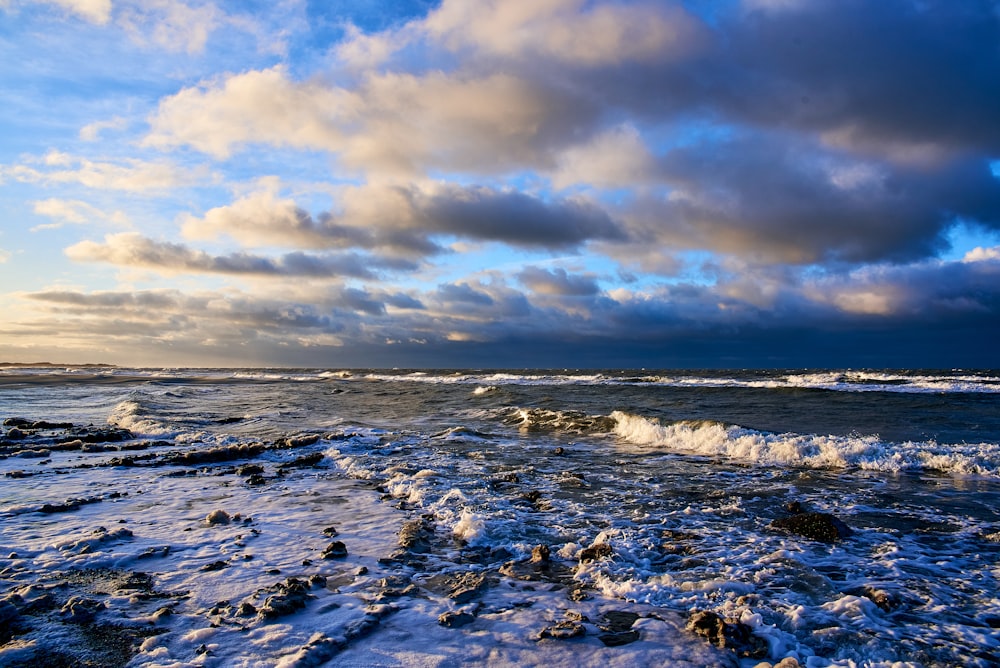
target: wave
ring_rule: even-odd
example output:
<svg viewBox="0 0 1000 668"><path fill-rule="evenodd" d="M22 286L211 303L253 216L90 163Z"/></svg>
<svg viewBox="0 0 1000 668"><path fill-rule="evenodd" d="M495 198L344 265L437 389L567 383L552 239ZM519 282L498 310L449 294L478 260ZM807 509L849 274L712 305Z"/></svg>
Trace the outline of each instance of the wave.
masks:
<svg viewBox="0 0 1000 668"><path fill-rule="evenodd" d="M730 458L767 466L800 466L810 468L853 468L893 472L917 470L933 470L955 474L1000 477L1000 445L991 443L942 445L932 441L895 443L883 441L876 435L835 436L831 435L775 434L712 421L683 421L663 424L656 420L615 410L610 417L614 421L613 432L622 443L663 452L692 455Z"/></svg>
<svg viewBox="0 0 1000 668"><path fill-rule="evenodd" d="M268 368L214 369L93 367L1 367L0 385L15 384L91 383L100 384L143 382L208 384L282 382L323 382L340 383L363 382L401 382L475 385L474 395L506 386L602 386L633 386L707 388L807 389L846 392L934 393L1000 393L1000 371L831 370L815 371L741 370L646 372L607 370L584 373L572 370L511 371L507 370L474 371L436 370L310 369L272 369Z"/></svg>

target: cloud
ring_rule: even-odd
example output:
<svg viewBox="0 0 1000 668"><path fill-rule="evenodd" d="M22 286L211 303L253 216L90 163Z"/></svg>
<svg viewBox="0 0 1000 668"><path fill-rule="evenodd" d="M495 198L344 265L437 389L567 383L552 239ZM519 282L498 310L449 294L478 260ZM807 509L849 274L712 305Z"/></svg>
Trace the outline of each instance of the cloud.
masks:
<svg viewBox="0 0 1000 668"><path fill-rule="evenodd" d="M446 0L419 23L419 32L453 50L513 59L556 61L575 67L590 67L639 61L657 61L672 60L693 50L700 33L699 22L681 7L670 3L615 4L605 3L593 4L578 0L550 0L543 2L523 0L490 0L486 2L474 2L470 0Z"/></svg>
<svg viewBox="0 0 1000 668"><path fill-rule="evenodd" d="M128 123L127 119L117 116L111 119L93 122L86 125L79 130L79 137L83 140L88 142L97 141L104 130L121 130L127 127Z"/></svg>
<svg viewBox="0 0 1000 668"><path fill-rule="evenodd" d="M87 203L79 200L69 200L57 198L49 198L33 202L33 211L37 214L46 216L55 219L54 223L40 225L30 228L32 232L48 229L57 229L66 224L91 224L98 223L111 224L117 226L127 226L129 222L127 217L122 211L116 211L110 214L106 213Z"/></svg>
<svg viewBox="0 0 1000 668"><path fill-rule="evenodd" d="M162 101L150 121L151 130L143 144L163 150L188 145L222 160L228 158L235 149L251 143L331 151L345 167L367 173L411 176L429 169L464 170L498 173L531 165L551 166L550 148L568 143L581 124L590 123L591 106L557 88L500 73L477 77L432 72L419 76L403 73L369 74L355 90L329 86L318 80L292 81L283 67L247 72L186 89Z"/></svg>
<svg viewBox="0 0 1000 668"><path fill-rule="evenodd" d="M632 237L647 242L739 255L773 263L856 262L890 260L907 261L934 255L947 247L946 231L959 220L971 220L994 230L1000 223L1000 182L992 176L987 159L975 156L951 162L932 171L860 160L848 154L828 151L807 142L791 142L786 137L760 134L713 139L673 150L661 159L659 168L671 189L667 197L645 197L632 204L625 223Z"/></svg>
<svg viewBox="0 0 1000 668"><path fill-rule="evenodd" d="M190 54L202 52L211 32L223 24L224 15L213 3L206 3L199 6L194 6L175 0L144 0L123 8L118 17L118 24L128 32L135 42L142 44L148 41L153 44L169 51L183 51Z"/></svg>
<svg viewBox="0 0 1000 668"><path fill-rule="evenodd" d="M513 190L498 190L483 186L461 186L445 183L427 183L420 185L365 185L340 189L340 211L321 213L314 217L296 205L293 199L279 197L273 189L251 193L226 206L213 208L200 218L189 215L183 217L182 231L187 239L211 240L226 236L248 247L281 246L309 249L354 247L420 255L441 253L442 249L434 239L444 236L501 242L515 246L554 249L573 248L593 240L623 240L626 234L602 207L582 197L559 198L549 201Z"/></svg>
<svg viewBox="0 0 1000 668"><path fill-rule="evenodd" d="M257 276L290 276L330 278L337 277L350 277L366 279L377 279L380 271L413 271L417 266L407 260L358 255L353 253L343 254L311 255L299 252L288 253L276 258L240 253L215 256L174 243L151 240L136 233L120 233L106 236L103 244L85 240L69 247L64 251L71 260L86 262L103 262L125 267L136 267L169 273L219 274Z"/></svg>
<svg viewBox="0 0 1000 668"><path fill-rule="evenodd" d="M208 240L229 236L244 246L252 247L267 246L281 246L314 249L356 246L370 247L374 245L371 233L362 228L338 225L329 214L323 215L317 220L289 199L279 199L272 190L250 194L230 204L210 209L201 219L188 215L183 218L182 232L186 238L194 240Z"/></svg>
<svg viewBox="0 0 1000 668"><path fill-rule="evenodd" d="M12 255L12 253L0 247L0 264L6 263Z"/></svg>
<svg viewBox="0 0 1000 668"><path fill-rule="evenodd" d="M559 268L548 270L535 267L528 267L517 274L517 279L530 290L538 294L561 296L591 296L599 293L599 288L593 277L568 274L565 269Z"/></svg>
<svg viewBox="0 0 1000 668"><path fill-rule="evenodd" d="M79 184L89 188L138 192L165 191L175 188L193 185L204 181L208 176L206 169L184 169L167 161L151 162L138 159L126 159L119 162L97 161L56 151L51 151L41 158L30 158L25 163L6 166L0 164L0 179L7 177L20 182L50 185Z"/></svg>
<svg viewBox="0 0 1000 668"><path fill-rule="evenodd" d="M107 24L110 20L111 16L112 4L111 0L35 0L42 4L49 4L58 6L70 13L74 14L87 21L95 24L102 25Z"/></svg>

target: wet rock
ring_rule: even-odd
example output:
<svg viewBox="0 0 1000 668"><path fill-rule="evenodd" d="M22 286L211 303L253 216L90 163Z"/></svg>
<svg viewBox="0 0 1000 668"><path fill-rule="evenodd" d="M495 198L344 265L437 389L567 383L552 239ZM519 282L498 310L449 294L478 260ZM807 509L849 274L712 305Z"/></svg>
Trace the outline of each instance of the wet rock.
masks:
<svg viewBox="0 0 1000 668"><path fill-rule="evenodd" d="M808 512L774 520L771 524L772 528L783 530L791 533L822 542L832 543L850 536L853 532L845 523L833 515L825 513Z"/></svg>
<svg viewBox="0 0 1000 668"><path fill-rule="evenodd" d="M785 511L792 514L799 514L803 512L803 508L800 502L796 500L786 503L784 506Z"/></svg>
<svg viewBox="0 0 1000 668"><path fill-rule="evenodd" d="M579 563L583 564L605 558L610 556L614 553L609 543L597 543L582 550L579 556Z"/></svg>
<svg viewBox="0 0 1000 668"><path fill-rule="evenodd" d="M323 535L331 538L337 536L339 532L335 527L331 526L323 529L322 532Z"/></svg>
<svg viewBox="0 0 1000 668"><path fill-rule="evenodd" d="M550 548L546 545L541 544L536 546L532 550L532 555L530 561L531 563L546 564L550 562L550 557L551 553Z"/></svg>
<svg viewBox="0 0 1000 668"><path fill-rule="evenodd" d="M35 474L21 470L13 470L5 473L5 477L8 477L14 479L21 479L25 478L30 477Z"/></svg>
<svg viewBox="0 0 1000 668"><path fill-rule="evenodd" d="M317 465L324 459L325 455L322 453L317 452L297 458L293 461L282 464L278 469L305 468L312 467Z"/></svg>
<svg viewBox="0 0 1000 668"><path fill-rule="evenodd" d="M300 435L289 437L279 441L279 445L290 448L301 447L313 444L320 440L320 436L317 434L304 434Z"/></svg>
<svg viewBox="0 0 1000 668"><path fill-rule="evenodd" d="M768 643L762 638L753 635L751 627L741 622L728 622L716 613L709 611L695 611L689 618L687 625L687 630L706 638L714 645L722 649L731 649L741 658L764 658L768 652Z"/></svg>
<svg viewBox="0 0 1000 668"><path fill-rule="evenodd" d="M538 635L538 639L550 638L560 640L566 640L584 636L586 632L585 627L578 622L566 620L545 628Z"/></svg>
<svg viewBox="0 0 1000 668"><path fill-rule="evenodd" d="M211 572L221 570L229 566L228 562L221 560L217 560L201 567L199 570L203 572Z"/></svg>
<svg viewBox="0 0 1000 668"><path fill-rule="evenodd" d="M252 475L264 473L264 466L257 464L245 464L238 467L236 470L237 475L244 477L252 476Z"/></svg>
<svg viewBox="0 0 1000 668"><path fill-rule="evenodd" d="M903 601L886 591L882 590L870 585L865 585L861 587L848 590L845 593L867 598L873 602L878 607L885 612L891 612L899 608L903 605Z"/></svg>
<svg viewBox="0 0 1000 668"><path fill-rule="evenodd" d="M429 541L433 536L433 524L432 519L428 516L424 516L404 523L399 532L398 537L398 545L403 548L411 552L425 552L429 547Z"/></svg>
<svg viewBox="0 0 1000 668"><path fill-rule="evenodd" d="M91 622L99 611L105 608L103 603L91 599L75 596L69 599L63 606L60 611L60 615L64 621L71 623L80 624Z"/></svg>
<svg viewBox="0 0 1000 668"><path fill-rule="evenodd" d="M433 593L445 596L455 603L461 605L469 602L480 596L490 585L485 573L470 571L460 573L452 573L432 576L426 579L423 586Z"/></svg>
<svg viewBox="0 0 1000 668"><path fill-rule="evenodd" d="M228 524L231 519L230 515L225 511L220 509L216 509L208 514L205 519L205 523L210 526L224 524Z"/></svg>
<svg viewBox="0 0 1000 668"><path fill-rule="evenodd" d="M339 541L333 541L324 549L321 555L322 559L333 559L344 558L348 556L347 548L343 542Z"/></svg>
<svg viewBox="0 0 1000 668"><path fill-rule="evenodd" d="M440 615L438 619L438 624L450 628L456 628L464 626L474 621L476 616L468 612L460 611L449 611Z"/></svg>
<svg viewBox="0 0 1000 668"><path fill-rule="evenodd" d="M638 614L626 611L606 611L598 623L598 628L603 632L597 637L605 646L612 647L622 646L637 641L640 637L640 633L632 627L636 620L640 618Z"/></svg>
<svg viewBox="0 0 1000 668"><path fill-rule="evenodd" d="M244 601L238 606L236 613L238 616L245 617L249 617L257 615L258 611L256 607L251 602Z"/></svg>
<svg viewBox="0 0 1000 668"><path fill-rule="evenodd" d="M246 478L245 483L250 486L259 486L263 485L267 483L267 479L263 475L257 474L253 474Z"/></svg>
<svg viewBox="0 0 1000 668"><path fill-rule="evenodd" d="M216 463L241 459L249 459L257 456L266 450L264 444L242 444L217 447L194 451L166 454L161 461L166 464L193 465L208 463Z"/></svg>
<svg viewBox="0 0 1000 668"><path fill-rule="evenodd" d="M134 434L128 429L117 427L104 428L84 427L70 429L66 435L55 439L56 444L79 440L85 443L102 443L119 442L131 440L135 438Z"/></svg>
<svg viewBox="0 0 1000 668"><path fill-rule="evenodd" d="M288 577L285 582L273 586L267 590L275 592L267 597L263 605L259 608L258 615L261 619L272 619L288 615L305 608L308 600L315 598L309 592L309 587L307 583L296 578Z"/></svg>
<svg viewBox="0 0 1000 668"><path fill-rule="evenodd" d="M25 438L25 434L20 428L14 427L7 431L6 438L11 441L18 440Z"/></svg>

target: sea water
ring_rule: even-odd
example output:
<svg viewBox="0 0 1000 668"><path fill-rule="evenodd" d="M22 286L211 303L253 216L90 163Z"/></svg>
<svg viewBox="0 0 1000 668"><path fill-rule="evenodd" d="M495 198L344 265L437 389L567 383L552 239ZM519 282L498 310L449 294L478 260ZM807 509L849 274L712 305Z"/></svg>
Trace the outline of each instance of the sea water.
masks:
<svg viewBox="0 0 1000 668"><path fill-rule="evenodd" d="M0 635L0 665L26 665L48 655L88 665L185 666L734 665L751 666L790 657L807 666L988 666L1000 663L1000 371L756 371L177 369L17 367L0 370L0 417L73 424L81 435L115 427L130 430L125 441L60 448L70 429L53 427L3 442L0 477L0 599L8 599L9 631ZM717 646L687 627L695 611L709 611L756 637L755 653ZM839 519L851 534L827 543L772 526L795 512L820 512ZM296 609L268 616L260 612L290 578L309 585ZM147 589L114 588L114 577L140 572ZM117 630L118 653L94 638L94 625ZM552 554L542 574L530 559L540 545ZM342 543L347 555L323 557L332 539ZM92 609L74 619L73 596ZM597 559L580 558L594 545L607 546ZM624 615L632 624L608 631Z"/></svg>

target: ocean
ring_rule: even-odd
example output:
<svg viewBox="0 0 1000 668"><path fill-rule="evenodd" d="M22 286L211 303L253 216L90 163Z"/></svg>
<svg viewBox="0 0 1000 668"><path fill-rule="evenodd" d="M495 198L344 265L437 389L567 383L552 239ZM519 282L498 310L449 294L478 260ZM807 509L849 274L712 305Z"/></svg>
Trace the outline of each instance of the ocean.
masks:
<svg viewBox="0 0 1000 668"><path fill-rule="evenodd" d="M531 370L144 369L40 366L0 369L0 605L0 666L769 666L997 666L1000 660L1000 370Z"/></svg>

